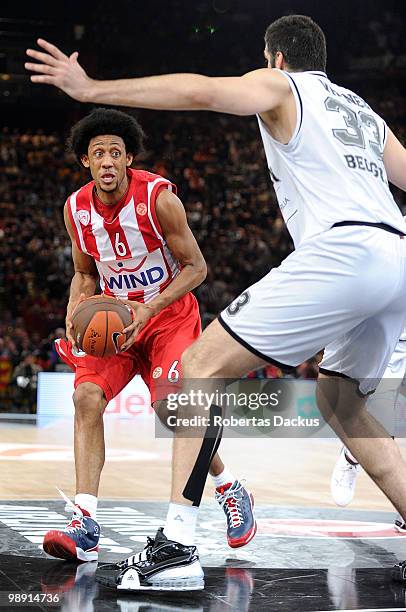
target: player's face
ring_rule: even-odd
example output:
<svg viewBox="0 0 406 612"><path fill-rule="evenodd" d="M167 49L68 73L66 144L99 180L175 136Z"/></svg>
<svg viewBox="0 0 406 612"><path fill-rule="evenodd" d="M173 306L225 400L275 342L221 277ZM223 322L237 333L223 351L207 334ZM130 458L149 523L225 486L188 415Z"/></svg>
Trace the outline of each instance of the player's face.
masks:
<svg viewBox="0 0 406 612"><path fill-rule="evenodd" d="M88 149L88 154L82 156L82 162L85 167L89 168L96 185L97 190L112 194L114 191L120 191L126 180L126 170L131 164L133 159L132 155L126 152L125 144L122 138L114 135L102 135L94 138L90 141Z"/></svg>

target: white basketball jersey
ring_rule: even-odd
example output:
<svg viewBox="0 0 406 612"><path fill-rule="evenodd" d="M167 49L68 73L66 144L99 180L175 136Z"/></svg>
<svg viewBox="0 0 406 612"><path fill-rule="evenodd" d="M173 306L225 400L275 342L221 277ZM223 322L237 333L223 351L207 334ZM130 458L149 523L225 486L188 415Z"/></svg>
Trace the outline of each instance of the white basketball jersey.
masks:
<svg viewBox="0 0 406 612"><path fill-rule="evenodd" d="M360 221L384 223L406 233L406 225L390 191L383 161L383 152L386 140L387 128L384 120L375 113L363 99L349 90L331 83L325 73L312 71L299 73L282 72L288 79L296 101L297 123L293 136L288 144L282 144L271 136L262 120L258 117L259 125L270 173L283 217L296 247L304 240L329 229L338 221Z"/></svg>

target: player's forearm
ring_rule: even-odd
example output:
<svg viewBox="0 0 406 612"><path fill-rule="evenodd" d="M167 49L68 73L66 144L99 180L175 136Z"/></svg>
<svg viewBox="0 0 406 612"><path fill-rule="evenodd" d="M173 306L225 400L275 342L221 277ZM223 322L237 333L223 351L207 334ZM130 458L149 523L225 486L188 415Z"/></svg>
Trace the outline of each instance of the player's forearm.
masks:
<svg viewBox="0 0 406 612"><path fill-rule="evenodd" d="M188 293L201 284L205 278L207 273L206 264L202 263L197 266L186 265L174 280L162 293L146 305L153 311L153 316L157 315L161 310Z"/></svg>
<svg viewBox="0 0 406 612"><path fill-rule="evenodd" d="M210 78L196 74L181 73L175 74L138 78L103 81L92 80L90 84L83 93L82 101L91 102L99 104L107 104L148 108L160 110L201 110L209 107Z"/></svg>
<svg viewBox="0 0 406 612"><path fill-rule="evenodd" d="M69 300L67 309L68 315L79 299L81 294L83 294L87 297L91 297L95 293L97 278L93 275L80 272L75 272L71 282Z"/></svg>

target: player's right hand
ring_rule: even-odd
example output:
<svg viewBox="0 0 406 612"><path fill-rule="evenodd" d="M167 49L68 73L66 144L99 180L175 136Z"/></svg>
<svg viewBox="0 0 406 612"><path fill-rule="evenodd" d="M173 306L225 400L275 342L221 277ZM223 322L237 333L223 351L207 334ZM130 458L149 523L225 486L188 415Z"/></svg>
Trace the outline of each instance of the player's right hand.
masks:
<svg viewBox="0 0 406 612"><path fill-rule="evenodd" d="M73 336L73 329L72 316L75 309L78 305L86 299L86 295L82 293L77 300L73 302L68 305L67 313L65 321L66 335L67 340L71 343L73 349L77 351L80 349L77 347L75 339Z"/></svg>
<svg viewBox="0 0 406 612"><path fill-rule="evenodd" d="M78 62L78 52L74 52L69 56L65 55L59 48L43 39L38 39L37 43L45 52L27 48L26 52L29 57L38 61L38 63L25 62L25 68L30 71L36 73L30 77L32 82L54 85L76 100L84 102L86 99L86 93L93 81L89 78L84 70Z"/></svg>

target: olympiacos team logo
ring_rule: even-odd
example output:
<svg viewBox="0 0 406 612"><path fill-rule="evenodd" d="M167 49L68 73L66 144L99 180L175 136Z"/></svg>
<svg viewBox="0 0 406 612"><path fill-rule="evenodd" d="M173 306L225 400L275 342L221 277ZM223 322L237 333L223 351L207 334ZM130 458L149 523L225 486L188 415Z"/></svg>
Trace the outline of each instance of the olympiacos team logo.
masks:
<svg viewBox="0 0 406 612"><path fill-rule="evenodd" d="M81 224L85 226L90 222L90 215L89 211L85 210L80 210L77 212L77 216Z"/></svg>
<svg viewBox="0 0 406 612"><path fill-rule="evenodd" d="M141 202L137 205L136 210L139 215L145 215L147 212L147 207L145 203Z"/></svg>

